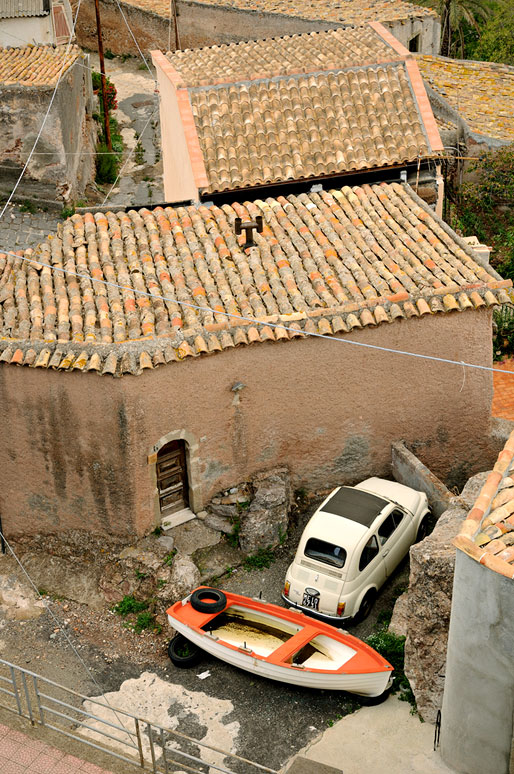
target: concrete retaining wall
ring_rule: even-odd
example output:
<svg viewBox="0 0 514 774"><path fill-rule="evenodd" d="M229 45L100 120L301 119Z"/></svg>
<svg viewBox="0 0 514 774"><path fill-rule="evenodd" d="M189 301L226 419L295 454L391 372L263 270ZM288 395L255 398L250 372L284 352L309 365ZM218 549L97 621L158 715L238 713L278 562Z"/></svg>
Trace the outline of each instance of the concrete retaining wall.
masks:
<svg viewBox="0 0 514 774"><path fill-rule="evenodd" d="M513 734L514 698L514 581L486 568L457 549L449 638L445 687L442 707L441 752L444 762L463 774L513 774L510 765Z"/></svg>
<svg viewBox="0 0 514 774"><path fill-rule="evenodd" d="M425 492L428 498L432 512L437 518L453 504L455 498L441 481L411 452L407 448L403 442L393 442L391 449L392 455L392 473L395 480L417 490Z"/></svg>

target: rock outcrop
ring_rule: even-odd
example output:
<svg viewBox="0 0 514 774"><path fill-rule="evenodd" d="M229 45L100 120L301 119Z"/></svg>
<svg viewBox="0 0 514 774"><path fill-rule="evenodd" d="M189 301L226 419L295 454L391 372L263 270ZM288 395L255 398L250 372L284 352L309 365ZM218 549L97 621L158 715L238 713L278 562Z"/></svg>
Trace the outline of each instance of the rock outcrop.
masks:
<svg viewBox="0 0 514 774"><path fill-rule="evenodd" d="M245 552L251 554L262 548L278 546L287 532L289 514L291 503L291 492L289 472L284 468L279 468L260 474L253 479L254 495L249 508L242 513L239 537L241 549Z"/></svg>
<svg viewBox="0 0 514 774"><path fill-rule="evenodd" d="M459 497L455 497L452 506L441 515L432 533L422 542L413 546L410 551L410 578L408 591L398 600L391 626L396 633L406 633L405 658L405 672L409 680L416 699L418 710L424 720L434 722L441 706L444 686L447 642L451 607L455 558L455 549L452 542L485 481L488 473L480 473L470 479Z"/></svg>

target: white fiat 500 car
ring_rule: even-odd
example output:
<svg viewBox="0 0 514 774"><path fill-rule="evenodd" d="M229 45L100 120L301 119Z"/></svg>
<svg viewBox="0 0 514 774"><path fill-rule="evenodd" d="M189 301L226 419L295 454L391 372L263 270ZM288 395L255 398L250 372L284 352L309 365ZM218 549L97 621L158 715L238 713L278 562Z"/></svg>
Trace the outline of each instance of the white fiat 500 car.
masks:
<svg viewBox="0 0 514 774"><path fill-rule="evenodd" d="M429 509L426 495L396 482L372 477L353 487L342 486L334 490L314 513L303 531L294 560L287 571L282 597L287 604L333 623L349 619L362 620L368 615L374 602L377 592L408 552L411 545L425 536Z"/></svg>

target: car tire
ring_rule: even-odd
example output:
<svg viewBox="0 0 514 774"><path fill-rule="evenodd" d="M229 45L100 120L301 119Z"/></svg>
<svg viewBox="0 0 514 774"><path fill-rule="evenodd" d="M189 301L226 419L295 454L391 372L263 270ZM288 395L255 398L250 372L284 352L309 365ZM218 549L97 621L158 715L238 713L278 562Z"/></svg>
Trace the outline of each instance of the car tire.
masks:
<svg viewBox="0 0 514 774"><path fill-rule="evenodd" d="M354 618L354 623L359 623L366 619L371 611L375 601L377 594L374 589L370 589L365 595L362 601L358 611Z"/></svg>
<svg viewBox="0 0 514 774"><path fill-rule="evenodd" d="M426 514L423 518L419 525L416 537L415 543L419 543L427 536L428 532L428 519L431 514Z"/></svg>
<svg viewBox="0 0 514 774"><path fill-rule="evenodd" d="M185 668L194 666L200 661L201 655L201 650L194 644L181 634L177 633L170 641L168 647L168 654L171 661L177 668Z"/></svg>
<svg viewBox="0 0 514 774"><path fill-rule="evenodd" d="M218 613L223 611L227 604L227 598L223 592L214 588L205 587L194 591L190 599L190 603L194 610L205 613Z"/></svg>
<svg viewBox="0 0 514 774"><path fill-rule="evenodd" d="M363 706L376 706L381 704L387 700L391 694L391 687L387 687L379 696L372 697L364 696L357 696L359 703Z"/></svg>

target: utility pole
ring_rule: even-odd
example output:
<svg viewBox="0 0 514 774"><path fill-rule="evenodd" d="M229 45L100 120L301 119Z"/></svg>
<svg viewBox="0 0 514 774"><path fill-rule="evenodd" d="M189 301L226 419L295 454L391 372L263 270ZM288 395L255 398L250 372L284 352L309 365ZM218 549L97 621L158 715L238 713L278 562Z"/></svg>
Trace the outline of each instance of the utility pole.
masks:
<svg viewBox="0 0 514 774"><path fill-rule="evenodd" d="M180 40L178 26L178 15L177 11L176 0L171 0L172 6L174 24L175 32L175 49L179 51L181 47L180 44Z"/></svg>
<svg viewBox="0 0 514 774"><path fill-rule="evenodd" d="M102 97L104 117L104 130L105 140L109 151L112 151L112 147L107 99L107 90L105 72L104 56L99 7L99 0L95 0L96 21L97 25L98 48L100 61L101 83Z"/></svg>

